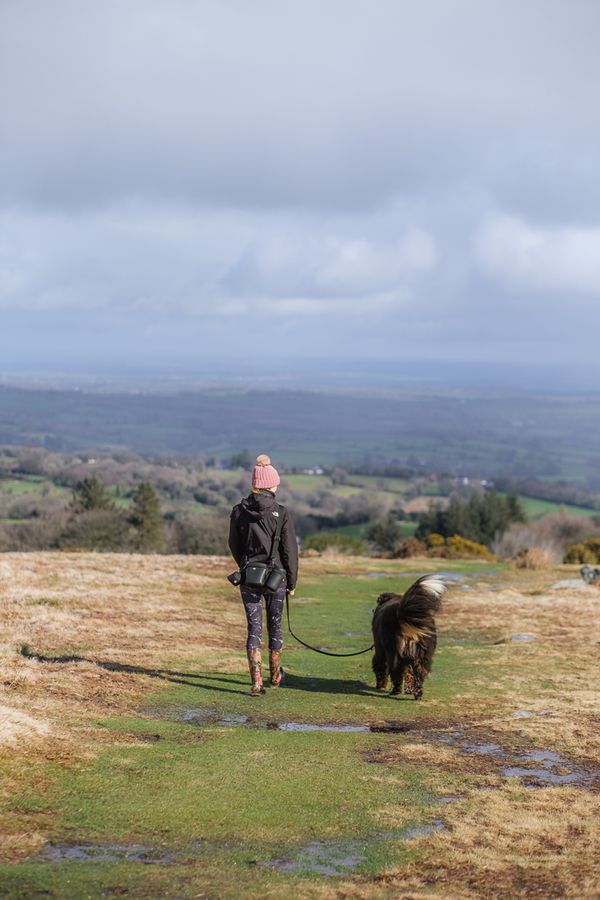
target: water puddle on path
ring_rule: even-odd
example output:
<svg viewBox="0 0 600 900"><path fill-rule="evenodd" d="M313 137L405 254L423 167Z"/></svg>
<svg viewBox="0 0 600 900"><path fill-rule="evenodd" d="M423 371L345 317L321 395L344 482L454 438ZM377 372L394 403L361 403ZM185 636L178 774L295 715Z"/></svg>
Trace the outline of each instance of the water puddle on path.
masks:
<svg viewBox="0 0 600 900"><path fill-rule="evenodd" d="M336 843L329 843L318 841L313 841L300 847L288 856L262 861L258 864L265 867L273 868L282 873L301 873L333 876L355 870L366 861L367 849L365 845L357 841L348 841Z"/></svg>
<svg viewBox="0 0 600 900"><path fill-rule="evenodd" d="M366 725L338 724L321 724L290 722L284 723L267 723L266 727L270 729L291 732L326 732L349 733L365 733L370 731L370 727Z"/></svg>
<svg viewBox="0 0 600 900"><path fill-rule="evenodd" d="M444 821L437 819L432 822L411 826L398 831L383 832L363 840L327 841L312 841L297 847L284 856L259 862L259 865L275 869L283 873L301 873L309 875L337 876L354 871L367 862L369 852L378 843L394 841L408 842L430 835L436 831L446 829Z"/></svg>
<svg viewBox="0 0 600 900"><path fill-rule="evenodd" d="M555 752L546 750L536 750L519 755L516 760L523 763L540 763L539 767L530 767L526 765L513 765L502 768L503 777L517 777L541 783L554 785L571 784L579 785L589 783L594 780L594 774L585 772L573 766L571 762Z"/></svg>
<svg viewBox="0 0 600 900"><path fill-rule="evenodd" d="M395 734L401 734L414 730L420 726L415 722L386 722L374 724L340 723L273 722L255 720L246 715L222 714L207 708L190 708L183 710L176 710L173 717L183 723L198 727L215 726L265 728L271 730L302 733L317 732Z"/></svg>
<svg viewBox="0 0 600 900"><path fill-rule="evenodd" d="M180 855L176 852L157 849L141 845L107 844L79 843L75 844L61 843L63 844L49 844L42 849L38 857L41 861L58 862L64 861L79 862L136 862L145 864L164 865L174 865L179 861Z"/></svg>
<svg viewBox="0 0 600 900"><path fill-rule="evenodd" d="M251 724L249 716L225 713L221 715L213 709L199 707L201 708L192 708L181 711L176 711L175 718L183 723L201 727L211 725L235 727Z"/></svg>
<svg viewBox="0 0 600 900"><path fill-rule="evenodd" d="M315 840L290 848L284 855L258 861L258 865L285 873L301 873L331 877L354 871L367 862L370 851L383 844L392 841L409 842L447 828L442 820L436 819L431 822L410 826L398 831L382 832L360 839L324 841ZM187 848L187 852L151 847L140 844L60 843L48 844L34 857L40 862L61 863L137 863L162 866L183 865L197 862L198 857L210 851L213 843L205 841L196 841ZM445 798L450 803L459 798L449 797Z"/></svg>
<svg viewBox="0 0 600 900"><path fill-rule="evenodd" d="M496 742L488 741L478 741L466 735L460 727L446 732L424 732L422 737L433 742L456 747L465 753L489 758L492 763L501 763L500 774L505 778L520 778L527 787L568 784L582 786L590 786L600 775L600 770L587 771L573 761L553 751L545 749L530 750L522 753L509 751Z"/></svg>
<svg viewBox="0 0 600 900"><path fill-rule="evenodd" d="M549 589L553 591L566 589L573 590L584 590L587 586L586 582L582 579L563 579L551 585Z"/></svg>
<svg viewBox="0 0 600 900"><path fill-rule="evenodd" d="M490 766L504 778L518 778L528 787L571 785L588 786L600 777L600 770L589 771L568 758L548 749L535 749L526 751L508 750L495 740L483 740L468 734L461 725L447 730L435 729L417 721L392 721L370 724L329 722L321 723L297 722L271 722L255 720L246 715L222 714L208 708L191 708L175 712L176 720L190 725L202 727L215 726L257 728L301 734L323 732L357 734L403 734L412 733L420 741L451 746L465 754L477 757L482 761L489 760ZM542 710L536 713L525 710L518 710L513 714L513 718L527 718L552 714L552 710ZM386 752L375 750L365 753L365 760L375 763L386 761Z"/></svg>
<svg viewBox="0 0 600 900"><path fill-rule="evenodd" d="M308 723L286 722L284 723L267 723L266 727L270 729L293 732L323 732L356 733L397 734L405 733L414 729L414 723L386 723L369 725L326 723Z"/></svg>

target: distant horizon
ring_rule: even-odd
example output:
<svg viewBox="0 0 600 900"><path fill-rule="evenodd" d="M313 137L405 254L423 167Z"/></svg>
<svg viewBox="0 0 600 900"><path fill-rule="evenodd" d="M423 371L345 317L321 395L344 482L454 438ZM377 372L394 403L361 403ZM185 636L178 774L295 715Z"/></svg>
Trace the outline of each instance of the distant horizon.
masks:
<svg viewBox="0 0 600 900"><path fill-rule="evenodd" d="M506 391L522 393L595 393L600 391L600 369L583 365L557 366L529 361L519 364L480 360L363 358L275 357L265 360L252 358L220 359L157 365L103 365L59 364L36 367L25 365L0 368L0 384L36 388L55 386L66 390L104 387L107 391L138 388L148 390L169 388L201 391L208 388L245 387L249 389L274 388L301 390L337 391L438 390L442 393L458 389L475 393Z"/></svg>

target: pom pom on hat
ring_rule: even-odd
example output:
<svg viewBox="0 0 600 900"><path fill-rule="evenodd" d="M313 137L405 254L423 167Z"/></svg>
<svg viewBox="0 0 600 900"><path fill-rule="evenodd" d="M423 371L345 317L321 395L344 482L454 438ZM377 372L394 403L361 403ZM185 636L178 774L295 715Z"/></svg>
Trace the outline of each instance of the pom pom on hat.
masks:
<svg viewBox="0 0 600 900"><path fill-rule="evenodd" d="M280 485L280 477L275 467L271 466L271 461L269 456L265 454L260 454L256 460L256 464L253 471L252 486L253 490L269 489Z"/></svg>

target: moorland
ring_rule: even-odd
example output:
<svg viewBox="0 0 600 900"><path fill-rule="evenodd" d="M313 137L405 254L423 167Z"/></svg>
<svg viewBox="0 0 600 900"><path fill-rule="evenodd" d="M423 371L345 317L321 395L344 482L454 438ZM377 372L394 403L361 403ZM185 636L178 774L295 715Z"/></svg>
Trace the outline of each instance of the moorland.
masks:
<svg viewBox="0 0 600 900"><path fill-rule="evenodd" d="M331 555L302 560L300 584L292 608L294 630L311 643L343 651L368 645L370 610L379 591L404 589L420 571L443 571L450 587L439 623L439 647L423 700L376 694L368 654L344 660L319 656L285 639L286 684L260 698L249 698L244 649L245 629L238 595L225 579L231 561L220 557L70 553L1 554L3 610L0 638L2 777L0 847L0 894L5 898L194 897L534 897L594 897L600 882L598 846L600 820L597 665L600 590L579 581L575 566L522 571L508 564L438 560L380 560Z"/></svg>

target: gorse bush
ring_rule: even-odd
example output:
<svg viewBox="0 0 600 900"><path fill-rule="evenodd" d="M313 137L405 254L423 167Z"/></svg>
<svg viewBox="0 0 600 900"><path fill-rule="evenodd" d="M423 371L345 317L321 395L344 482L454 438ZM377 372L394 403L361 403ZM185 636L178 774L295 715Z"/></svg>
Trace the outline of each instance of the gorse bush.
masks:
<svg viewBox="0 0 600 900"><path fill-rule="evenodd" d="M492 553L484 544L467 539L460 535L454 535L446 539L441 555L446 558L453 559L461 559L480 558L490 560L494 558Z"/></svg>
<svg viewBox="0 0 600 900"><path fill-rule="evenodd" d="M596 565L600 564L600 537L592 537L580 543L570 545L566 550L564 558L564 563L587 564Z"/></svg>
<svg viewBox="0 0 600 900"><path fill-rule="evenodd" d="M414 538L409 538L402 542L396 554L397 557L406 558L424 556L451 559L480 559L491 560L495 558L486 545L466 539L459 535L453 535L447 538L436 534L428 536L427 543Z"/></svg>
<svg viewBox="0 0 600 900"><path fill-rule="evenodd" d="M409 537L402 542L394 555L398 558L403 558L422 557L428 555L428 549L425 543L413 537Z"/></svg>

